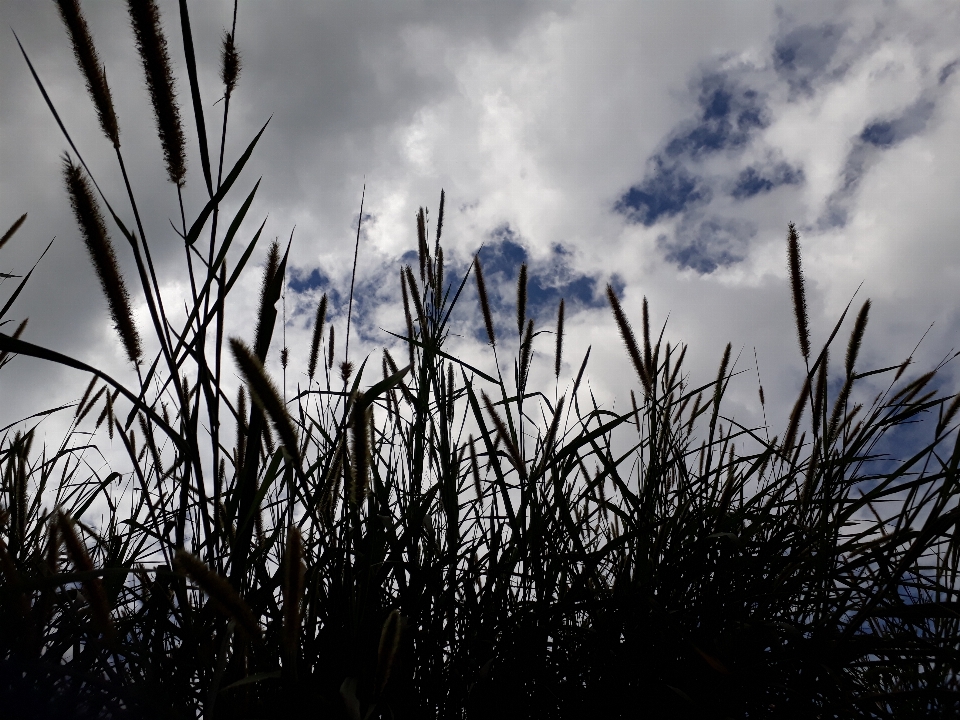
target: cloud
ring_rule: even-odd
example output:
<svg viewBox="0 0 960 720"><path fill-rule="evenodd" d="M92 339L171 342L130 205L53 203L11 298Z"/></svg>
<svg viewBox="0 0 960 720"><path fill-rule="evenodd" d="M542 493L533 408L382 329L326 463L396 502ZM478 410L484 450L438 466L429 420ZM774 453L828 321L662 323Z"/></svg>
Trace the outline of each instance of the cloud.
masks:
<svg viewBox="0 0 960 720"><path fill-rule="evenodd" d="M791 29L776 41L773 54L774 68L777 74L786 81L792 93L808 95L813 92L814 84L826 73L843 37L843 28L833 23L819 25L804 25Z"/></svg>
<svg viewBox="0 0 960 720"><path fill-rule="evenodd" d="M664 234L657 237L657 246L662 251L667 262L675 263L679 269L690 269L702 274L712 273L721 267L725 267L744 260L750 239L757 234L757 227L748 221L714 217L700 221L687 221L681 224L672 238Z"/></svg>

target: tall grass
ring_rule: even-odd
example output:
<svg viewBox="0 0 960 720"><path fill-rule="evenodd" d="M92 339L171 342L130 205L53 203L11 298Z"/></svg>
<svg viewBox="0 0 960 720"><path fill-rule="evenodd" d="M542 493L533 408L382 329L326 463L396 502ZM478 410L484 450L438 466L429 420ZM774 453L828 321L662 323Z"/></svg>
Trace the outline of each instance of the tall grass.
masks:
<svg viewBox="0 0 960 720"><path fill-rule="evenodd" d="M526 267L518 284L518 340L513 377L493 376L446 352L453 314L473 273L489 343L499 353L479 259L464 277L450 278L444 269L441 219L430 239L423 210L418 217L419 268L400 268L405 324L395 336L407 349L399 363L390 353L336 363L333 324L323 353L326 296L317 307L310 357L301 359L308 385L285 402L267 371L289 247L271 246L264 266L256 327L250 338L224 338L226 301L261 237L237 238L259 184L253 186L232 218L219 217L263 131L231 167L223 163L229 102L224 102L219 163L210 159L186 2L180 0L180 21L204 181L201 213L178 229L145 232L129 182L126 200L104 198L75 145L66 177L84 237L105 235L101 206L134 257L154 336L132 352L119 270L94 263L139 384L129 388L98 369L14 335L0 334L0 352L71 366L92 376L83 398L55 411L73 414L69 433L59 448L33 448L34 427L4 436L0 448L2 488L0 691L10 707L41 717L634 717L955 717L960 709L958 567L958 400L928 391L938 368L914 377L909 359L878 370L859 370L856 361L870 310L866 303L854 323L835 396L827 361L847 313L818 354L810 348L798 232L790 225L787 245L801 354L807 376L783 434L741 426L722 414L723 398L732 376L729 345L714 379L694 383L683 366L687 351L652 337L650 311L644 299L639 340L613 289L607 297L637 378L618 389L633 402L625 414L599 407L583 384L590 351L556 401L528 386L536 334L525 310ZM186 190L177 102L156 6L131 0L130 7L157 118L167 173L180 198ZM86 81L125 180L119 130L103 71L78 4L58 1ZM166 313L148 248L155 237L183 242L191 290L185 322ZM877 445L906 422L936 414L927 442L907 459L878 465ZM104 477L91 473L82 453L106 434L122 444L130 465ZM240 66L234 24L223 40L224 98L234 95ZM890 386L867 406L852 403L859 380L889 374ZM224 392L224 376L234 365L245 382L236 400ZM559 304L553 364L559 376L564 310ZM91 507L106 508L102 524L89 520Z"/></svg>

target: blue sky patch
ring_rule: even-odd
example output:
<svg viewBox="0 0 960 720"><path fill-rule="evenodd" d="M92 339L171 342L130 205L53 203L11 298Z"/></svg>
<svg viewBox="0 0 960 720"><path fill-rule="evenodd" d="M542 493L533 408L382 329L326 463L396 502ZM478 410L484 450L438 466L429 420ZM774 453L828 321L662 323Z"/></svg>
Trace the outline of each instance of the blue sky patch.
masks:
<svg viewBox="0 0 960 720"><path fill-rule="evenodd" d="M754 166L748 167L740 173L730 194L737 200L743 200L764 193L769 192L780 185L799 185L803 183L805 178L802 169L796 168L785 162L781 162L770 168L758 168Z"/></svg>
<svg viewBox="0 0 960 720"><path fill-rule="evenodd" d="M701 116L696 123L675 136L666 146L666 153L673 158L686 153L694 157L727 149L740 147L746 144L752 131L766 127L769 122L765 105L759 93L755 90L741 87L724 74L710 74L703 77L700 84L698 102Z"/></svg>
<svg viewBox="0 0 960 720"><path fill-rule="evenodd" d="M701 178L692 174L678 163L667 164L661 156L657 155L654 159L654 168L640 184L631 187L616 203L615 210L624 215L632 222L642 224L649 227L662 218L669 218L687 210L693 206L709 202L711 195L710 189L704 186Z"/></svg>

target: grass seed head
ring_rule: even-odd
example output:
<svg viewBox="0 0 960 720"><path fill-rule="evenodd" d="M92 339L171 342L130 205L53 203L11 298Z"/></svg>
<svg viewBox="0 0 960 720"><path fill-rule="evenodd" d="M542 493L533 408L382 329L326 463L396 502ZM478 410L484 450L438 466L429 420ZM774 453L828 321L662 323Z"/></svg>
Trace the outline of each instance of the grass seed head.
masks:
<svg viewBox="0 0 960 720"><path fill-rule="evenodd" d="M107 297L111 318L124 346L129 360L134 364L138 363L142 355L141 342L133 318L128 291L121 275L112 243L108 235L100 210L87 179L80 167L74 164L68 155L63 157L63 174L72 208L104 293Z"/></svg>
<svg viewBox="0 0 960 720"><path fill-rule="evenodd" d="M153 108L169 180L180 188L185 183L186 165L185 143L179 108L176 99L175 86L169 58L167 42L161 26L159 10L154 0L127 0L127 5Z"/></svg>
<svg viewBox="0 0 960 720"><path fill-rule="evenodd" d="M804 278L801 265L801 254L799 242L799 235L793 222L788 224L788 268L789 268L795 318L796 322L800 347L804 359L809 359L810 349L807 306L805 297Z"/></svg>
<svg viewBox="0 0 960 720"><path fill-rule="evenodd" d="M78 0L54 0L61 18L70 37L75 59L84 77L87 89L96 110L101 130L117 149L120 145L118 122L114 109L105 71L98 56L90 31L79 4Z"/></svg>

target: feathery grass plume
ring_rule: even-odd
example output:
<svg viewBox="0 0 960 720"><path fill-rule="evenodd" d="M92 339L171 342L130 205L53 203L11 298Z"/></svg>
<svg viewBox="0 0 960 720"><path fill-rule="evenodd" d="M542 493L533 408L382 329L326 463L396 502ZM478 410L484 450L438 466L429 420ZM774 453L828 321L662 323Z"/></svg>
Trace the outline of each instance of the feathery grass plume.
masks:
<svg viewBox="0 0 960 720"><path fill-rule="evenodd" d="M300 458L297 440L290 418L278 391L259 360L242 340L234 337L229 340L230 347L242 376L249 389L251 398L271 420L274 428L279 436L288 460L293 463L297 471L300 472Z"/></svg>
<svg viewBox="0 0 960 720"><path fill-rule="evenodd" d="M860 348L867 323L869 311L871 307L871 300L867 299L858 314L848 345L846 356L845 369L848 377L852 377L857 356Z"/></svg>
<svg viewBox="0 0 960 720"><path fill-rule="evenodd" d="M82 591L88 602L91 610L91 618L96 628L108 642L112 642L115 637L115 629L110 613L107 597L100 578L92 577L82 582ZM79 572L92 572L94 567L85 547L76 532L74 525L74 521L61 511L57 511L57 521L59 533L71 561Z"/></svg>
<svg viewBox="0 0 960 720"><path fill-rule="evenodd" d="M242 65L240 55L236 48L234 34L225 30L223 34L221 52L220 78L224 85L225 89L225 93L227 97L231 96L235 88L239 78Z"/></svg>
<svg viewBox="0 0 960 720"><path fill-rule="evenodd" d="M454 401L455 395L455 388L453 367L452 364L447 364L447 379L446 396L447 404L446 413L448 422L452 422L454 415L454 409L455 405Z"/></svg>
<svg viewBox="0 0 960 720"><path fill-rule="evenodd" d="M318 304L311 343L311 350L308 365L308 377L311 382L313 379L319 359L319 349L321 341L327 306L327 296L325 292Z"/></svg>
<svg viewBox="0 0 960 720"><path fill-rule="evenodd" d="M424 208L422 207L418 210L417 218L418 250L421 282L425 282L429 251L427 246Z"/></svg>
<svg viewBox="0 0 960 720"><path fill-rule="evenodd" d="M527 299L527 263L522 263L519 271L517 285L517 318L518 334L522 336L524 330Z"/></svg>
<svg viewBox="0 0 960 720"><path fill-rule="evenodd" d="M788 458L794 446L797 431L808 397L810 389L810 379L808 375L802 389L791 412L781 449L783 457Z"/></svg>
<svg viewBox="0 0 960 720"><path fill-rule="evenodd" d="M26 318L19 323L12 336L13 340L19 339L23 333L28 323L29 318ZM3 367L6 363L9 355L11 354L7 351L0 351L0 367Z"/></svg>
<svg viewBox="0 0 960 720"><path fill-rule="evenodd" d="M242 384L238 388L236 421L237 423L237 432L236 430L237 442L236 474L239 478L242 475L240 466L245 456L246 448L246 437L248 432L247 419L246 393Z"/></svg>
<svg viewBox="0 0 960 720"><path fill-rule="evenodd" d="M521 386L525 388L532 359L532 347L534 324L534 319L527 320L526 330L521 347L520 360L520 376Z"/></svg>
<svg viewBox="0 0 960 720"><path fill-rule="evenodd" d="M655 360L651 352L650 331L649 314L647 298L644 295L642 306L642 326L644 346L644 361L648 376L651 380L652 386L656 376Z"/></svg>
<svg viewBox="0 0 960 720"><path fill-rule="evenodd" d="M401 290L404 312L408 335L408 349L411 366L414 362L414 357L415 347L413 342L414 332L414 327L410 307L405 269L401 269L400 274L401 286Z"/></svg>
<svg viewBox="0 0 960 720"><path fill-rule="evenodd" d="M828 373L829 351L825 347L818 370L816 384L816 388L813 401L813 431L815 435L818 434L827 400L828 384Z"/></svg>
<svg viewBox="0 0 960 720"><path fill-rule="evenodd" d="M443 189L441 189L436 232L436 249L438 253L440 249L440 242L444 217L445 199L445 193Z"/></svg>
<svg viewBox="0 0 960 720"><path fill-rule="evenodd" d="M640 354L633 331L611 284L607 284L607 296L613 311L616 323L628 353L645 391L645 395L649 396L652 392L652 382L647 372L647 368Z"/></svg>
<svg viewBox="0 0 960 720"><path fill-rule="evenodd" d="M439 305L443 294L444 266L444 256L442 247L438 246L435 256L436 260L435 285L435 305Z"/></svg>
<svg viewBox="0 0 960 720"><path fill-rule="evenodd" d="M99 379L95 374L90 381L77 405L75 413L75 417L78 417L91 392Z"/></svg>
<svg viewBox="0 0 960 720"><path fill-rule="evenodd" d="M155 0L127 0L127 5L153 108L169 180L180 188L185 182L186 167L185 144L179 109L176 100L175 86L167 46L167 42L160 23L160 15Z"/></svg>
<svg viewBox="0 0 960 720"><path fill-rule="evenodd" d="M97 203L89 184L80 167L74 165L70 157L65 155L63 159L63 173L71 204L103 291L107 298L112 320L131 362L138 363L142 354L140 338L133 319L128 291L120 273L116 256Z"/></svg>
<svg viewBox="0 0 960 720"><path fill-rule="evenodd" d="M358 393L354 401L352 411L351 428L353 439L353 450L352 481L350 489L350 500L355 503L365 495L369 477L370 451L370 441L369 422L371 409L367 404L362 393Z"/></svg>
<svg viewBox="0 0 960 720"><path fill-rule="evenodd" d="M732 346L729 342L725 348L724 353L722 357L714 390L714 398L713 398L715 413L721 402L726 377L727 369L729 363Z"/></svg>
<svg viewBox="0 0 960 720"><path fill-rule="evenodd" d="M279 245L278 240L274 239L269 248L261 283L255 336L256 340L254 350L259 358L265 358L268 344L270 339L267 335L266 330L271 324L270 319L273 306L271 289L280 264Z"/></svg>
<svg viewBox="0 0 960 720"><path fill-rule="evenodd" d="M2 248L24 223L27 217L27 213L23 213L13 224L0 238L0 248Z"/></svg>
<svg viewBox="0 0 960 720"><path fill-rule="evenodd" d="M411 295L418 320L420 324L422 333L426 330L426 319L425 312L420 293L411 268L408 265L406 268L408 284L408 289Z"/></svg>
<svg viewBox="0 0 960 720"><path fill-rule="evenodd" d="M553 419L544 438L543 446L544 462L545 467L553 447L559 427L559 425L565 403L565 395L562 395L557 403Z"/></svg>
<svg viewBox="0 0 960 720"><path fill-rule="evenodd" d="M114 435L114 430L115 420L113 408L113 404L117 396L116 391L113 395L107 394L106 399L106 415L108 432L108 436L112 442Z"/></svg>
<svg viewBox="0 0 960 720"><path fill-rule="evenodd" d="M340 363L340 374L341 380L345 383L347 383L352 375L353 369L353 364L351 361L345 360Z"/></svg>
<svg viewBox="0 0 960 720"><path fill-rule="evenodd" d="M793 300L794 310L801 352L805 360L809 358L810 350L807 306L805 296L804 279L801 264L801 255L799 241L799 236L794 223L790 222L788 226L788 262Z"/></svg>
<svg viewBox="0 0 960 720"><path fill-rule="evenodd" d="M389 679L396 656L399 649L402 629L402 621L398 608L390 612L383 625L378 650L377 678L376 685L378 693L382 691Z"/></svg>
<svg viewBox="0 0 960 720"><path fill-rule="evenodd" d="M248 604L234 589L227 580L212 570L198 558L183 548L177 548L173 563L175 571L188 575L212 601L215 607L223 614L234 619L247 635L257 641L262 639L261 630Z"/></svg>
<svg viewBox="0 0 960 720"><path fill-rule="evenodd" d="M329 329L328 348L328 354L327 365L328 369L332 369L334 364L335 354L335 332L334 327L332 324Z"/></svg>
<svg viewBox="0 0 960 720"><path fill-rule="evenodd" d="M491 345L496 345L491 311L484 280L479 254L474 258L474 266L477 289L483 317L487 334Z"/></svg>
<svg viewBox="0 0 960 720"><path fill-rule="evenodd" d="M283 647L287 662L295 663L301 621L300 614L305 588L304 582L306 569L304 564L302 536L296 526L289 526L287 534L284 561L283 590Z"/></svg>
<svg viewBox="0 0 960 720"><path fill-rule="evenodd" d="M830 448L839 435L842 419L846 408L853 382L853 377L848 375L835 401L831 414L830 420L826 430L824 442L824 447L828 449Z"/></svg>
<svg viewBox="0 0 960 720"><path fill-rule="evenodd" d="M480 501L483 495L476 451L474 438L471 434L468 439L470 458L471 468L477 500Z"/></svg>
<svg viewBox="0 0 960 720"><path fill-rule="evenodd" d="M562 357L563 341L565 304L564 299L561 299L558 309L555 354L555 376L558 380L560 374Z"/></svg>
<svg viewBox="0 0 960 720"><path fill-rule="evenodd" d="M71 40L75 59L85 79L87 90L96 109L99 123L102 131L115 148L120 147L118 122L113 106L111 93L107 82L106 73L93 43L89 28L81 10L78 0L55 0L59 13Z"/></svg>
<svg viewBox="0 0 960 720"><path fill-rule="evenodd" d="M482 399L490 416L494 423L499 435L507 447L508 453L521 479L527 481L527 471L520 452L516 444L513 440L506 425L495 408L491 400L485 391L481 391Z"/></svg>
<svg viewBox="0 0 960 720"><path fill-rule="evenodd" d="M950 423L960 408L960 394L956 394L953 398L950 404L942 415L938 423L935 436L939 436L944 429L949 426Z"/></svg>

